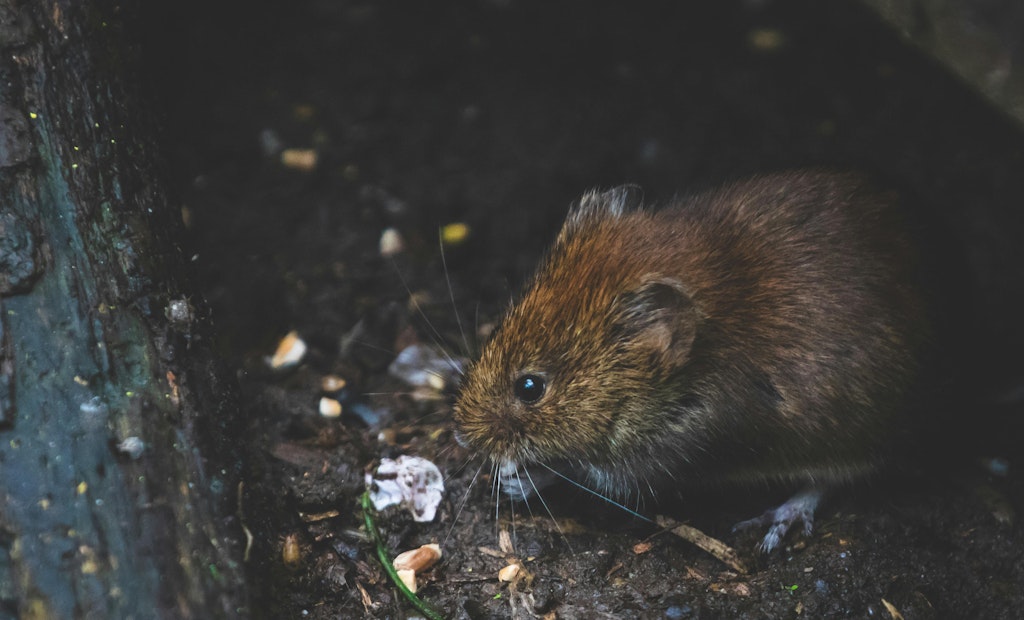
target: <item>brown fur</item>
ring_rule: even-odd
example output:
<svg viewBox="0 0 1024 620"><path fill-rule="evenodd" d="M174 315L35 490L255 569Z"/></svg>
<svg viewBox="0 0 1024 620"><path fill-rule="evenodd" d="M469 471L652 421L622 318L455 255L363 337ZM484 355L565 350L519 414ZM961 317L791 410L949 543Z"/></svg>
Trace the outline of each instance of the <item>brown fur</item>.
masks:
<svg viewBox="0 0 1024 620"><path fill-rule="evenodd" d="M916 259L891 196L873 191L856 175L811 171L759 177L676 202L659 211L628 208L629 190L586 195L570 216L523 298L513 306L465 379L454 413L462 440L498 461L568 463L600 492L626 495L640 486L718 480L834 483L871 471L878 464L917 369L916 358L926 333L916 282ZM512 383L524 372L545 377L548 389L536 403L526 404L515 396Z"/></svg>

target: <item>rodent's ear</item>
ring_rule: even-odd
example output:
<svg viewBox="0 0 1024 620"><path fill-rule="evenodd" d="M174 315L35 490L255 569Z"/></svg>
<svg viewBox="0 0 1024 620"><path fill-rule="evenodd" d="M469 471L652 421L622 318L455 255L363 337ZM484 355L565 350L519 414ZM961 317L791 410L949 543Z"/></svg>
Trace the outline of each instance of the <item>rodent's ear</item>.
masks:
<svg viewBox="0 0 1024 620"><path fill-rule="evenodd" d="M606 191L593 190L584 194L569 216L568 223L574 225L593 217L618 217L630 211L641 208L643 204L643 191L638 185L623 185Z"/></svg>
<svg viewBox="0 0 1024 620"><path fill-rule="evenodd" d="M620 296L617 300L617 313L616 322L618 333L630 346L654 355L662 362L671 366L681 366L689 359L698 324L698 315L692 299L678 282L668 279L655 278L650 279L634 290Z"/></svg>

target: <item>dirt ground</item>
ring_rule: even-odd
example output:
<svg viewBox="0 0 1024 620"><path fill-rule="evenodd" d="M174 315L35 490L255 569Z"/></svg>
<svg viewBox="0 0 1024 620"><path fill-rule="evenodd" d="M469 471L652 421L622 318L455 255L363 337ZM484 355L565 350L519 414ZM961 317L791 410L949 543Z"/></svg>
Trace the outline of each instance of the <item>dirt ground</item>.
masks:
<svg viewBox="0 0 1024 620"><path fill-rule="evenodd" d="M450 416L452 390L418 392L386 372L397 352L411 343L440 344L454 355L470 357L552 238L571 201L585 189L637 182L652 203L746 173L810 164L849 165L873 170L907 193L926 216L952 231L950 255L961 256L970 280L955 296L971 311L958 336L975 344L970 365L977 401L990 402L1023 374L1016 354L1023 339L1024 139L1019 128L888 31L856 4L770 1L621 3L461 0L447 3L308 0L251 5L182 3L153 10L150 60L167 126L167 154L189 222L199 284L215 315L221 353L238 372L248 421L244 519L255 540L247 563L255 618L402 618L416 615L387 581L367 540L358 504L365 470L381 458L413 453L434 461L445 476L446 492L435 522L417 523L399 509L376 516L392 554L430 542L442 544L444 560L420 579L420 595L452 618L1018 618L1024 616L1024 532L1016 515L1024 499L1019 459L1007 458L1020 446L1021 402L957 412L965 437L936 463L915 460L826 503L810 538L793 535L771 556L756 554L754 535L730 533L730 525L782 499L775 493L732 488L689 494L671 505L643 507L646 514L668 514L734 546L751 569L741 574L691 544L570 488L550 489L546 509L496 499L485 470L453 442ZM280 337L295 329L309 346L299 366L274 372L266 364ZM340 418L317 413L327 374L345 378ZM468 225L469 237L440 251L439 229L454 222ZM388 227L400 232L405 249L391 259L380 256L380 238ZM286 149L315 150L315 166L281 163ZM512 583L498 582L498 570L517 561L524 568ZM1003 457L1009 473L981 465L982 457Z"/></svg>

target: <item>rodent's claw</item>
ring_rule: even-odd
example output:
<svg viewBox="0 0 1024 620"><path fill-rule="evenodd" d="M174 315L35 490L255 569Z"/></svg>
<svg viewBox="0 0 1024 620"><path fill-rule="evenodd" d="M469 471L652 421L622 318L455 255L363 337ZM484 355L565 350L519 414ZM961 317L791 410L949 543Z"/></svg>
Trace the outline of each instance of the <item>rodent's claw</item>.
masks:
<svg viewBox="0 0 1024 620"><path fill-rule="evenodd" d="M768 510L760 516L737 523L733 528L734 532L752 528L769 526L767 532L762 540L757 546L758 550L764 553L771 553L780 543L793 524L799 521L803 523L803 532L805 536L810 536L813 531L813 521L814 513L824 494L823 490L816 488L811 488L798 493L781 505L776 508Z"/></svg>

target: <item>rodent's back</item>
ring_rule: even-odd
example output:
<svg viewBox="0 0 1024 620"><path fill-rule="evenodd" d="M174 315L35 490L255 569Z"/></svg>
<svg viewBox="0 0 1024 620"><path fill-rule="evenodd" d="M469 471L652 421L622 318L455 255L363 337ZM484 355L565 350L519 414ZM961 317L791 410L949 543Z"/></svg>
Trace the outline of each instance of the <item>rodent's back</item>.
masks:
<svg viewBox="0 0 1024 620"><path fill-rule="evenodd" d="M872 468L915 374L915 356L924 337L922 306L914 285L916 260L891 196L873 191L856 176L815 171L761 177L681 200L660 211L630 210L625 192L587 195L571 216L524 296L512 309L467 376L456 409L456 420L466 441L496 458L517 463L566 461L584 463L591 483L610 491L669 476L775 479L845 479ZM540 378L545 390L535 401L524 400L516 384L525 376Z"/></svg>

